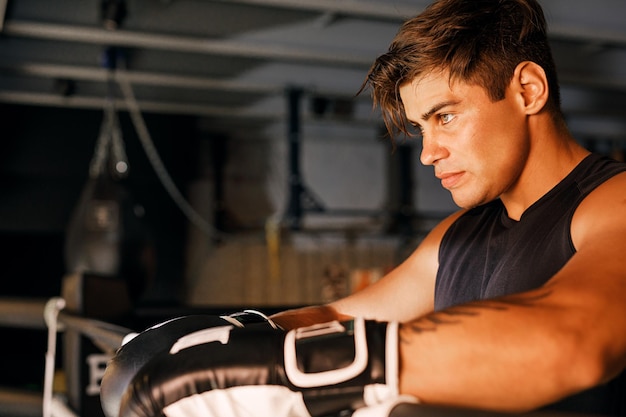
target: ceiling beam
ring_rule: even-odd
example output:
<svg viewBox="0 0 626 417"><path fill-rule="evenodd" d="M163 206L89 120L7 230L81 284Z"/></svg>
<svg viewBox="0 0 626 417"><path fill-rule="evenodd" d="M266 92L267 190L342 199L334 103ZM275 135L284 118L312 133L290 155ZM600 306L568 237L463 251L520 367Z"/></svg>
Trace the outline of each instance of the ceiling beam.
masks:
<svg viewBox="0 0 626 417"><path fill-rule="evenodd" d="M219 117L226 118L237 118L277 120L285 116L276 112L247 111L243 109L228 107L201 105L176 102L156 101L145 101L137 101L141 110L150 113L157 113L187 115ZM104 108L107 103L106 97L84 96L65 96L54 94L26 92L22 91L0 91L0 102L13 104L71 108L100 110ZM125 100L119 99L114 101L117 110L128 110Z"/></svg>
<svg viewBox="0 0 626 417"><path fill-rule="evenodd" d="M211 1L226 3L235 3L258 6L310 11L333 14L339 14L383 20L402 21L417 14L429 4L432 0L424 0L420 2L402 3L395 1L391 4L387 2L358 0L300 0L296 1L292 0L213 0Z"/></svg>
<svg viewBox="0 0 626 417"><path fill-rule="evenodd" d="M258 94L265 94L280 93L284 89L280 86L264 83L256 83L185 75L185 76L151 72L135 71L125 71L125 76L127 80L136 85L143 85L189 89L212 90ZM84 81L105 82L110 79L115 80L117 76L116 72L101 68L66 65L35 63L23 63L16 65L0 64L0 73L11 74L20 76L65 79Z"/></svg>
<svg viewBox="0 0 626 417"><path fill-rule="evenodd" d="M175 75L163 73L128 70L124 72L126 79L134 85L140 85L198 90L208 90L265 95L282 94L287 87L286 85L266 82L256 82L202 77L187 75ZM23 77L35 77L57 79L68 79L76 81L104 82L117 79L118 72L102 68L39 63L22 63L14 65L0 64L0 74L8 74ZM303 92L329 98L344 98L354 100L371 100L368 94L362 94L355 97L354 91L347 89L342 92L336 89L328 90L316 87L310 90L303 86Z"/></svg>
<svg viewBox="0 0 626 417"><path fill-rule="evenodd" d="M93 44L108 46L116 46L204 54L214 54L230 56L323 64L324 65L353 67L362 68L371 66L373 57L356 54L346 50L324 51L274 44L263 44L233 40L218 40L196 37L189 37L136 32L124 30L108 30L100 28L21 21L8 21L5 25L4 31L7 36L15 36Z"/></svg>
<svg viewBox="0 0 626 417"><path fill-rule="evenodd" d="M161 102L141 100L136 102L142 113L149 113L194 116L200 117L206 130L235 129L244 128L248 126L271 125L283 123L287 117L286 111L282 109L249 109L232 107L199 105L176 102ZM105 98L92 96L72 97L67 97L51 94L14 91L12 92L0 91L0 103L77 109L101 111L108 103ZM303 122L328 124L350 128L368 128L379 129L382 123L379 117L353 117L349 118L333 117L320 118L307 113L302 116ZM115 107L119 111L128 111L129 107L126 101L122 99L114 100Z"/></svg>

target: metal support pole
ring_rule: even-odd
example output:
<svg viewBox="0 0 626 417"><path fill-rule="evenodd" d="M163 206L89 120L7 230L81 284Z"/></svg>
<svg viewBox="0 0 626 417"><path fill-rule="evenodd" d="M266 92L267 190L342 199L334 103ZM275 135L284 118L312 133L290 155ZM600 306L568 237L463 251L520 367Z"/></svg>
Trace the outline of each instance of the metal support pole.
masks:
<svg viewBox="0 0 626 417"><path fill-rule="evenodd" d="M8 4L8 0L0 0L0 34L4 29L4 25L6 16L6 12Z"/></svg>
<svg viewBox="0 0 626 417"><path fill-rule="evenodd" d="M388 232L395 233L405 236L412 236L414 231L413 224L413 220L415 209L415 205L413 191L413 169L414 155L412 146L404 145L400 145L396 147L395 160L391 161L390 180L390 196L393 214Z"/></svg>
<svg viewBox="0 0 626 417"><path fill-rule="evenodd" d="M302 90L291 86L287 91L288 116L287 133L289 156L289 199L287 213L287 218L293 230L300 230L303 211L301 198L303 191L302 179L300 169L300 107L302 94Z"/></svg>

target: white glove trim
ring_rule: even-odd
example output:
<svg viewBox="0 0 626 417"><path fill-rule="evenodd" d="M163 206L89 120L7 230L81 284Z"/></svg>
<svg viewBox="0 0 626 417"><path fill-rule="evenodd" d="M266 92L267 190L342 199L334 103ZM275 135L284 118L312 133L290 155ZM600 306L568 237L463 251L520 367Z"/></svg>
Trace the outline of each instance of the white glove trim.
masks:
<svg viewBox="0 0 626 417"><path fill-rule="evenodd" d="M357 317L354 321L354 330L353 334L355 346L355 354L354 361L349 365L343 368L313 373L305 373L300 370L297 365L296 343L299 339L333 333L346 332L346 328L337 321L296 329L291 331L286 335L284 345L284 364L286 374L291 383L300 388L307 388L334 385L353 378L361 374L366 369L368 362L368 352L365 327L365 320Z"/></svg>
<svg viewBox="0 0 626 417"><path fill-rule="evenodd" d="M131 332L123 337L121 344L121 346L123 346L132 340L140 334L136 332Z"/></svg>
<svg viewBox="0 0 626 417"><path fill-rule="evenodd" d="M398 326L398 322L389 322L386 329L385 344L385 384L372 384L364 386L364 401L367 406L373 406L377 404L389 401L399 396L399 375Z"/></svg>
<svg viewBox="0 0 626 417"><path fill-rule="evenodd" d="M205 329L194 332L179 338L172 346L169 353L173 355L187 348L202 344L218 341L222 344L227 344L230 336L230 331L235 327L231 325L225 325L227 326L222 326Z"/></svg>
<svg viewBox="0 0 626 417"><path fill-rule="evenodd" d="M392 412L395 407L401 404L416 404L420 402L416 398L408 395L402 395L374 405L359 408L353 413L351 417L388 417ZM418 416L418 413L414 414Z"/></svg>
<svg viewBox="0 0 626 417"><path fill-rule="evenodd" d="M386 331L386 347L385 351L386 359L385 369L386 375L385 377L387 386L392 390L391 395L395 397L399 395L399 337L398 332L399 326L398 322L389 322Z"/></svg>
<svg viewBox="0 0 626 417"><path fill-rule="evenodd" d="M267 315L257 310L250 309L246 309L245 311L244 309L244 313L253 314L257 315L261 317L265 320L266 320L269 325L273 328L278 330L282 328L272 321Z"/></svg>
<svg viewBox="0 0 626 417"><path fill-rule="evenodd" d="M282 417L311 417L303 400L302 393L294 392L283 386L241 386L224 389L218 389L191 395L181 399L163 408L163 414L168 417L257 417L261 416Z"/></svg>
<svg viewBox="0 0 626 417"><path fill-rule="evenodd" d="M250 309L246 309L241 312L233 313L229 315L223 315L218 317L225 320L237 327L241 328L245 327L243 323L239 321L238 317L244 314L254 315L258 316L268 323L271 327L278 330L282 330L282 328L275 323L265 314L257 310Z"/></svg>
<svg viewBox="0 0 626 417"><path fill-rule="evenodd" d="M239 328L244 328L244 325L239 321L235 318L230 316L218 316L222 319L230 323Z"/></svg>

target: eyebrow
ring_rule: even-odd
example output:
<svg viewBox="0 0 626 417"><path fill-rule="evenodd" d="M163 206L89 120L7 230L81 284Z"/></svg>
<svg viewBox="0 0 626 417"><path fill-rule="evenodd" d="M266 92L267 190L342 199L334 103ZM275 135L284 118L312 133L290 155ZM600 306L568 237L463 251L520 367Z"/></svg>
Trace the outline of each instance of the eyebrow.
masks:
<svg viewBox="0 0 626 417"><path fill-rule="evenodd" d="M441 102L435 105L428 111L421 116L422 120L426 121L431 118L434 114L445 107L452 105L458 104L460 102L457 100L453 100L451 101L447 101Z"/></svg>

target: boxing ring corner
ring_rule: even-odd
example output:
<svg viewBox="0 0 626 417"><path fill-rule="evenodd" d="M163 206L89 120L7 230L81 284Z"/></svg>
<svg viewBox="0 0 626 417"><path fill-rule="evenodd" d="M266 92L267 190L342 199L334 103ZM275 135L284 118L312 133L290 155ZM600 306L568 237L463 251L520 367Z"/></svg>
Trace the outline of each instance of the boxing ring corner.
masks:
<svg viewBox="0 0 626 417"><path fill-rule="evenodd" d="M57 337L59 333L74 333L86 338L101 350L100 363L105 363L123 343L124 337L134 332L127 328L102 321L84 317L64 311L67 302L61 296L45 299L0 298L0 327L10 327L28 329L40 329L47 332L47 343L44 361L43 378L43 392L26 391L15 388L0 387L0 416L9 417L81 417L81 413L69 404L67 392L55 392L54 383L57 361ZM95 369L90 387L92 395L99 395L99 380L103 372L97 372L97 365L92 365Z"/></svg>

